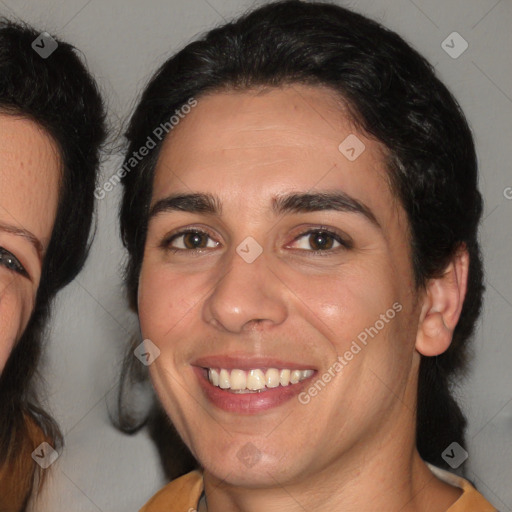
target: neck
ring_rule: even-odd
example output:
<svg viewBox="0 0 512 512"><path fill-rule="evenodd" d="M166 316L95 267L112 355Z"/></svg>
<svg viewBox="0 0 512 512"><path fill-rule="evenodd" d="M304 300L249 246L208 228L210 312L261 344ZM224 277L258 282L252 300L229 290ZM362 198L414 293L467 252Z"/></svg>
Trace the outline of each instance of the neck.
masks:
<svg viewBox="0 0 512 512"><path fill-rule="evenodd" d="M408 451L403 437L394 432L383 445L381 441L372 446L364 442L364 454L356 447L322 470L291 481L280 481L278 474L270 475L271 486L254 488L230 485L228 481L219 479L205 470L204 475L206 502L198 512L259 512L263 510L278 510L282 512L341 510L345 512L360 512L366 510L399 510L403 512L444 512L462 495L460 490L436 478L416 451L413 438L409 440Z"/></svg>

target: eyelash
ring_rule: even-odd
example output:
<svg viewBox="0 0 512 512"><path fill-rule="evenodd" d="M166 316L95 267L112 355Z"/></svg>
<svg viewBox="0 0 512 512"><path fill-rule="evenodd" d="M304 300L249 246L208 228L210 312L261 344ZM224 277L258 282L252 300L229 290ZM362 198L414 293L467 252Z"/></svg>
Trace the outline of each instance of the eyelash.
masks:
<svg viewBox="0 0 512 512"><path fill-rule="evenodd" d="M12 253L1 247L0 248L0 265L2 265L9 270L17 273L23 276L28 278L29 275L23 266L19 261Z"/></svg>
<svg viewBox="0 0 512 512"><path fill-rule="evenodd" d="M308 235L320 233L326 237L332 238L339 243L341 247L330 249L308 251L303 249L297 249L300 251L307 252L311 252L317 256L329 256L329 253L337 252L339 250L346 250L352 248L352 243L344 239L337 233L322 227L311 229L300 234L294 238L294 242ZM199 234L212 238L209 233L200 229L185 229L165 238L161 244L162 248L175 254L178 252L189 252L196 253L207 250L208 248L185 249L169 247L173 241L182 236L188 234Z"/></svg>

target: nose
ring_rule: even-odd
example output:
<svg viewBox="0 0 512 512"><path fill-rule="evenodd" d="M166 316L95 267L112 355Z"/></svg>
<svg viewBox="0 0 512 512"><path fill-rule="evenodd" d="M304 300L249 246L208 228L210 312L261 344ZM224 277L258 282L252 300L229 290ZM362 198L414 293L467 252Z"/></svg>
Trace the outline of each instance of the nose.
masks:
<svg viewBox="0 0 512 512"><path fill-rule="evenodd" d="M254 261L246 260L233 250L228 261L210 294L204 303L203 320L219 329L225 330L233 333L240 333L256 325L263 328L267 325L278 325L285 321L287 315L286 298L287 289L281 280L277 279L275 271L271 270L265 252L259 255Z"/></svg>

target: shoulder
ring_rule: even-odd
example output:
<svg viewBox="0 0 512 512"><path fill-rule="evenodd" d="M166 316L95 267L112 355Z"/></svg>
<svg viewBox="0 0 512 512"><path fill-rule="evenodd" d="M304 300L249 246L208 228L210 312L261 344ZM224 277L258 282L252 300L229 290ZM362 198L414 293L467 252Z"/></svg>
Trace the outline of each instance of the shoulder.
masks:
<svg viewBox="0 0 512 512"><path fill-rule="evenodd" d="M460 488L463 492L459 499L446 511L448 512L497 512L497 509L485 499L483 495L477 491L469 481L450 472L429 464L427 464L432 472L439 478L447 483Z"/></svg>
<svg viewBox="0 0 512 512"><path fill-rule="evenodd" d="M37 467L32 458L32 453L42 442L47 440L42 428L30 414L23 414L21 424L11 434L11 440L8 452L0 464L0 510L8 512L21 510L25 507L33 492L38 486L37 475L38 477Z"/></svg>
<svg viewBox="0 0 512 512"><path fill-rule="evenodd" d="M172 505L173 509L186 511L191 508L195 509L203 490L203 483L202 472L199 470L194 470L172 481L163 488L156 494L141 508L139 512L164 512L170 510L169 506Z"/></svg>

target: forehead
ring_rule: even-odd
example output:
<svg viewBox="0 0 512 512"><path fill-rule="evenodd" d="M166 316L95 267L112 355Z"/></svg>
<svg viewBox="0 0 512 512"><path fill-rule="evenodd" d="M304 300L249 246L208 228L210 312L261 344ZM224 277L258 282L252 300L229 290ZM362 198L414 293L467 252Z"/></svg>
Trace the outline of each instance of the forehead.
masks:
<svg viewBox="0 0 512 512"><path fill-rule="evenodd" d="M0 220L4 223L32 232L35 236L44 242L50 236L57 206L60 177L60 157L53 139L34 121L0 113Z"/></svg>
<svg viewBox="0 0 512 512"><path fill-rule="evenodd" d="M295 85L286 87L261 90L216 92L197 98L198 104L181 120L164 142L156 168L152 204L170 194L200 192L213 193L222 199L223 211L239 217L271 208L271 197L292 191L339 190L362 201L379 215L384 223L395 213L396 205L387 181L386 152L380 143L369 138L356 129L342 100L331 90L325 87Z"/></svg>

